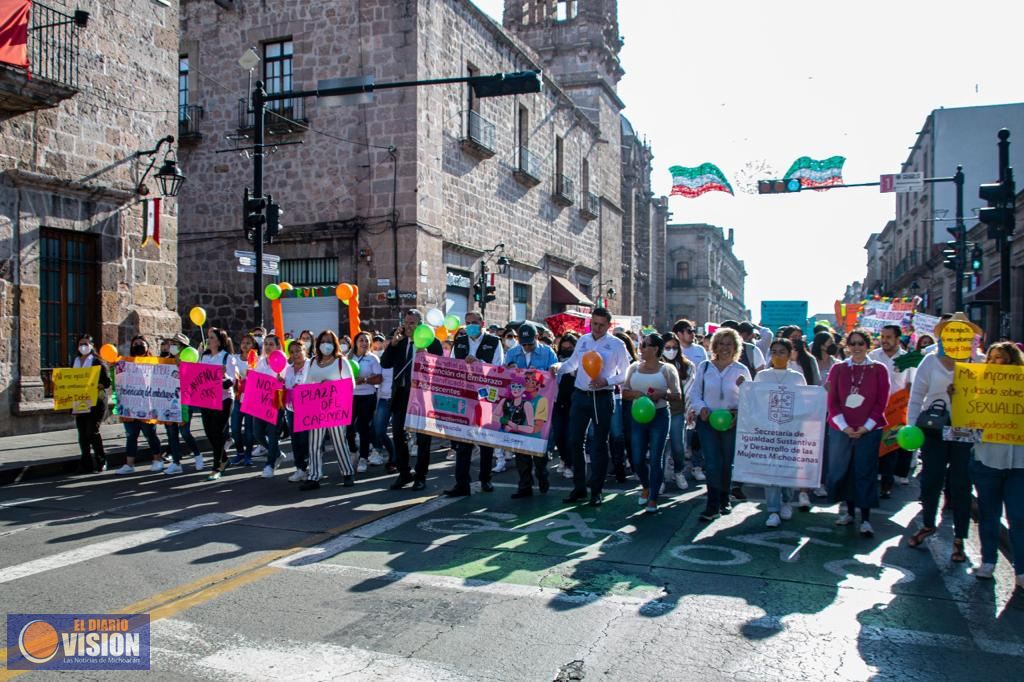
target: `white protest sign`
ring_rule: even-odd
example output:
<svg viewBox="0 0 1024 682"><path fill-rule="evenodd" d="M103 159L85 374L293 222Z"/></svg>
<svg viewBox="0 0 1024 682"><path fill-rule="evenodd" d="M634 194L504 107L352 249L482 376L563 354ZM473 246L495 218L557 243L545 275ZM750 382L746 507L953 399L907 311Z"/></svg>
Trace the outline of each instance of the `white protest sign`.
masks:
<svg viewBox="0 0 1024 682"><path fill-rule="evenodd" d="M118 416L123 419L132 419L165 423L182 421L178 364L173 361L163 361L153 358L147 358L148 362L136 362L121 360L115 366L115 383L118 400Z"/></svg>

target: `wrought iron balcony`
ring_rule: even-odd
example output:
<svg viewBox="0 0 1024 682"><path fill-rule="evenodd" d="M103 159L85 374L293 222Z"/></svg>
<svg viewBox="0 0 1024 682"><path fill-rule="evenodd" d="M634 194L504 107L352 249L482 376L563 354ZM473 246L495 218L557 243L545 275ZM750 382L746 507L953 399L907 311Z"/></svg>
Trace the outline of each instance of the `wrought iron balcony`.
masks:
<svg viewBox="0 0 1024 682"><path fill-rule="evenodd" d="M284 100L267 102L264 120L264 127L267 134L279 135L305 132L308 119L306 115L305 98L297 97ZM252 110L248 100L243 98L238 101L238 130L251 130L255 128L255 114Z"/></svg>
<svg viewBox="0 0 1024 682"><path fill-rule="evenodd" d="M690 278L669 278L667 284L667 288L672 289L686 289L693 288L694 284L694 280Z"/></svg>
<svg viewBox="0 0 1024 682"><path fill-rule="evenodd" d="M180 142L195 141L202 139L202 134L199 129L199 121L203 119L204 115L204 110L202 106L198 105L179 105L178 128L179 131L178 138Z"/></svg>
<svg viewBox="0 0 1024 682"><path fill-rule="evenodd" d="M582 217L586 220L594 220L599 216L600 206L600 197L596 194L591 192L587 192L582 195L582 204L579 210Z"/></svg>
<svg viewBox="0 0 1024 682"><path fill-rule="evenodd" d="M574 202L575 188L573 180L563 174L555 174L555 184L553 198L558 205L567 206L571 206Z"/></svg>
<svg viewBox="0 0 1024 682"><path fill-rule="evenodd" d="M531 187L540 183L541 179L540 160L525 146L519 147L518 166L513 175L523 184Z"/></svg>
<svg viewBox="0 0 1024 682"><path fill-rule="evenodd" d="M27 55L29 66L25 69L0 63L0 112L12 114L55 107L62 101L77 94L79 81L79 30L88 23L88 13L79 11L69 14L50 7L44 3L37 1L32 3L27 36Z"/></svg>
<svg viewBox="0 0 1024 682"><path fill-rule="evenodd" d="M493 157L496 152L496 135L494 123L490 121L475 111L469 111L467 136L462 142L463 149L476 156L484 159Z"/></svg>

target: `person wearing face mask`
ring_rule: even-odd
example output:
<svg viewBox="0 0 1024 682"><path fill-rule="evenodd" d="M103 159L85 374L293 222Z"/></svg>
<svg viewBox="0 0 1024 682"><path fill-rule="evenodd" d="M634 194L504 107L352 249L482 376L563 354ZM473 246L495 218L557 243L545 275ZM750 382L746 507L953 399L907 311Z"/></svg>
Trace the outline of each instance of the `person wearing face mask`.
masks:
<svg viewBox="0 0 1024 682"><path fill-rule="evenodd" d="M518 344L518 336L515 330L509 328L502 337L502 344L504 351L510 350Z"/></svg>
<svg viewBox="0 0 1024 682"><path fill-rule="evenodd" d="M266 329L262 327L256 327L251 330L250 334L253 338L256 349L258 353L262 353L263 342L266 336Z"/></svg>
<svg viewBox="0 0 1024 682"><path fill-rule="evenodd" d="M896 359L906 354L899 341L903 331L899 325L886 325L881 329L880 346L867 354L871 359L884 365L889 373L890 385L890 397L900 391L912 388L911 371L899 371L895 364ZM909 483L909 474L912 452L899 448L881 457L879 464L881 476L880 498L885 499L890 498L893 485L898 480L903 484ZM894 428L897 424L890 424Z"/></svg>
<svg viewBox="0 0 1024 682"><path fill-rule="evenodd" d="M233 405L230 420L230 429L236 453L229 463L233 466L242 465L251 467L255 444L254 433L255 425L253 416L241 413L241 400L236 400ZM239 341L239 353L233 357L236 381L236 395L242 395L244 391L244 384L248 371L257 365L259 353L255 339L251 334L244 334Z"/></svg>
<svg viewBox="0 0 1024 682"><path fill-rule="evenodd" d="M824 331L816 334L813 339L810 352L817 364L819 369L819 376L823 377L827 377L832 367L837 361L836 357L838 348L831 333Z"/></svg>
<svg viewBox="0 0 1024 682"><path fill-rule="evenodd" d="M538 343L538 334L533 324L525 323L519 327L520 345L514 347L506 354L504 362L506 366L522 369L534 369L546 372L556 365L558 360L554 351L549 347ZM532 496L533 478L537 477L538 489L542 494L547 492L550 486L547 468L548 459L546 451L543 456L534 456L516 453L515 458L519 480L517 492L512 495L513 500ZM553 431L549 430L549 450ZM538 421L546 421L546 418L542 420L535 416Z"/></svg>
<svg viewBox="0 0 1024 682"><path fill-rule="evenodd" d="M183 423L170 423L164 424L172 459L172 463L167 466L164 471L164 476L172 476L184 472L180 462L182 457L181 446L182 439L194 456L195 471L203 471L205 464L198 443L191 431L192 408L187 405L181 405ZM187 337L180 333L169 340L168 357L177 360L181 349L189 346Z"/></svg>
<svg viewBox="0 0 1024 682"><path fill-rule="evenodd" d="M200 360L202 364L219 366L223 368L223 384L221 408L202 408L201 415L202 424L213 453L213 470L206 480L212 481L219 480L228 466L228 459L225 452L225 428L229 421L235 399L235 391L237 368L233 353L233 345L225 330L210 326L207 337L207 347Z"/></svg>
<svg viewBox="0 0 1024 682"><path fill-rule="evenodd" d="M377 405L377 388L383 382L382 370L377 356L370 352L370 334L364 331L358 333L355 338L356 347L350 359L357 364L359 370L355 381L353 411L353 425L348 431L352 436L349 440L350 450L356 451L355 432L359 434L357 473L364 473L368 469L371 445L374 441L373 422Z"/></svg>
<svg viewBox="0 0 1024 682"><path fill-rule="evenodd" d="M138 445L138 440L140 433L144 435L150 448L150 453L152 462L150 471L156 473L163 471L160 443L154 424L139 420L122 418L126 433L126 463L114 473L118 475L127 475L135 472L135 464ZM144 336L139 335L132 339L130 347L130 354L134 357L152 357L147 340Z"/></svg>
<svg viewBox="0 0 1024 682"><path fill-rule="evenodd" d="M303 346L305 350L307 358L312 358L314 354L314 335L312 331L304 328L299 335L298 340Z"/></svg>
<svg viewBox="0 0 1024 682"><path fill-rule="evenodd" d="M754 382L767 382L790 387L807 385L804 374L792 368L790 362L793 346L792 342L784 338L773 340L770 349L770 368L763 370L754 378ZM790 520L793 515L791 503L794 490L778 486L765 486L767 519L766 526L773 528L780 526L782 522ZM804 497L807 493L801 493L801 504ZM786 454L800 454L791 452Z"/></svg>
<svg viewBox="0 0 1024 682"><path fill-rule="evenodd" d="M552 448L557 449L559 457L559 464L556 471L561 473L565 479L573 479L573 464L572 455L568 441L568 427L572 397L574 390L575 372L560 375L553 414L551 430L552 437L551 442ZM567 332L559 338L557 345L557 357L559 365L567 360L572 356L578 337L574 332ZM557 366L553 368L557 373Z"/></svg>
<svg viewBox="0 0 1024 682"><path fill-rule="evenodd" d="M287 480L291 482L305 482L308 478L307 470L309 459L309 431L297 431L295 427L294 406L292 400L292 392L297 384L303 384L310 365L303 343L296 341L289 345L289 363L285 371L285 389L286 393L285 408L285 416L289 423L291 434L291 444L293 457L295 464L295 471Z"/></svg>
<svg viewBox="0 0 1024 682"><path fill-rule="evenodd" d="M379 358L386 344L386 340L382 333L377 332L372 336L371 352Z"/></svg>
<svg viewBox="0 0 1024 682"><path fill-rule="evenodd" d="M342 486L353 487L355 472L345 433L345 427L334 426L310 429L309 444L310 460L308 470L308 479L300 485L300 490L311 490L319 488L323 475L323 449L329 436L332 443L342 476ZM344 379L353 380L352 371L346 359L342 357L338 338L333 330L321 331L316 340L316 354L307 371L303 384L313 384Z"/></svg>
<svg viewBox="0 0 1024 682"><path fill-rule="evenodd" d="M375 466L386 464L386 470L389 474L397 472L394 445L388 433L388 426L391 419L391 405L394 368L382 368L380 369L381 381L377 387L377 404L373 419L374 451L370 456L369 461L370 465ZM395 328L390 335L394 336L399 331ZM382 353L377 354L378 360L382 357Z"/></svg>
<svg viewBox="0 0 1024 682"><path fill-rule="evenodd" d="M253 437L254 443L262 444L267 449L267 462L261 474L263 478L273 478L278 462L281 458L280 441L280 424L281 414L278 410L277 419L273 423L260 419L254 419ZM279 337L274 334L269 334L264 338L263 352L255 367L251 370L250 374L262 374L283 381L285 376L276 372L271 368L269 358L271 354L281 349ZM281 407L281 403L276 403L277 407ZM241 402L240 396L237 402Z"/></svg>
<svg viewBox="0 0 1024 682"><path fill-rule="evenodd" d="M351 339L348 335L344 335L339 338L339 351L341 352L342 356L348 358L352 350L352 343Z"/></svg>
<svg viewBox="0 0 1024 682"><path fill-rule="evenodd" d="M92 336L83 333L77 340L77 354L71 366L76 369L100 366L98 381L97 398L95 405L79 409L72 409L75 419L81 456L78 472L83 474L97 472L106 470L106 460L102 438L99 427L106 413L106 391L111 385L109 374L96 353Z"/></svg>
<svg viewBox="0 0 1024 682"><path fill-rule="evenodd" d="M477 311L470 311L465 314L466 333L455 338L452 354L453 359L463 360L470 365L477 362L499 366L504 365L504 353L500 339L496 336L483 331L483 318ZM455 485L443 493L448 497L466 496L470 494L470 469L473 444L459 441L456 445ZM493 447L480 444L480 469L479 478L483 492L493 492L494 488L491 482Z"/></svg>
<svg viewBox="0 0 1024 682"><path fill-rule="evenodd" d="M695 367L681 352L678 340L673 333L669 332L662 335L664 346L662 352L662 361L675 369L680 381L682 391L680 395L667 398L670 418L669 427L669 445L674 474L673 478L677 488L681 491L687 490L688 486L686 475L686 449L687 409L685 397L692 383ZM702 466L702 462L696 461L691 454L690 462L691 466Z"/></svg>

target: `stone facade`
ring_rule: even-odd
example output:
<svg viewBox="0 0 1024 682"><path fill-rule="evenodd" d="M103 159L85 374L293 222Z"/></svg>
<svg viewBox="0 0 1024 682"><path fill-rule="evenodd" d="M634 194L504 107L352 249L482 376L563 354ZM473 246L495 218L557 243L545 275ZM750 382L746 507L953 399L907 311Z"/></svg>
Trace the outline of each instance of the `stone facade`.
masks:
<svg viewBox="0 0 1024 682"><path fill-rule="evenodd" d="M683 317L699 323L719 323L727 319L744 320L747 314L744 302L745 266L733 253L734 233L730 228L727 235L721 227L704 224L670 224L667 229L667 322Z"/></svg>
<svg viewBox="0 0 1024 682"><path fill-rule="evenodd" d="M135 189L148 157L134 160L135 152L155 147L159 139L174 133L175 83L178 15L177 3L150 1L111 3L88 0L47 0L34 4L28 44L54 36L32 26L71 18L76 9L90 12L87 27L65 27L63 35L77 34L78 49L59 52L56 62L32 64L31 79L21 70L0 64L0 399L11 408L0 416L0 435L36 432L73 425L71 415L53 413L49 370L71 363L76 335L88 332L100 343L125 344L134 333L164 337L181 330L177 313L177 236L174 199L164 199L161 221L162 246L142 245L142 207ZM145 183L156 193L157 184L152 175Z"/></svg>
<svg viewBox="0 0 1024 682"><path fill-rule="evenodd" d="M266 158L264 188L285 208L283 234L266 248L290 268L303 259L324 259L337 280L359 284L363 327L379 329L393 325L403 307L437 307L460 314L473 305L471 285L478 280L482 260L493 274L496 299L487 305L487 318L500 323L521 314L536 320L571 304L553 283L552 275L568 280L585 294L597 293L603 281L623 290L621 104L616 95L618 38L613 2L580 2L580 16L544 27L522 24L507 10L503 29L467 0L325 0L311 4L282 0L226 5L190 0L183 3L181 52L189 56L189 104L203 109L196 136L181 155L184 172L193 179L182 193L181 311L202 304L213 322L237 332L252 324L253 275L235 273L234 250L252 248L242 237L242 191L252 183L252 161L242 154L216 154L217 149L251 144L251 130L240 129L238 100L245 97L249 75L237 65L239 55L253 45L264 57L267 43L292 41L292 91L310 90L322 79L371 75L377 83L541 69L544 77L542 93L475 99L465 84L381 90L372 103L326 108L311 98L288 112L301 126L268 114L268 123L280 123L270 140L301 141L301 145L281 146ZM595 80L565 59L571 37L564 30L595 30L608 40L601 50L603 74ZM506 272L498 274L499 243L510 262Z"/></svg>

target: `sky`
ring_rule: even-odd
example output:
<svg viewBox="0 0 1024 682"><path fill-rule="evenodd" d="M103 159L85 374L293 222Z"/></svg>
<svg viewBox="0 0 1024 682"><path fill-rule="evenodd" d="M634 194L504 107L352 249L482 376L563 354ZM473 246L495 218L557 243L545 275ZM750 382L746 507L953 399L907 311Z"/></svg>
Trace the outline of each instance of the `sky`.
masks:
<svg viewBox="0 0 1024 682"><path fill-rule="evenodd" d="M668 167L713 162L725 172L737 194L711 193L695 199L671 197L672 223L707 223L735 229L735 253L746 265L745 303L757 321L762 300L809 300L810 313L829 313L850 282L863 280L866 270L865 241L895 216L895 194L881 194L873 187L762 196L741 191L759 177L781 177L797 157L846 156L843 178L849 183L877 181L880 174L898 172L928 114L934 109L1024 101L1020 80L1019 30L1024 24L1024 1L994 0L974 4L949 0L864 0L860 2L697 2L682 0L619 0L619 22L624 44L620 57L626 74L617 87L632 125L653 146L655 194L667 196L672 186ZM473 0L500 24L504 0Z"/></svg>

